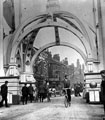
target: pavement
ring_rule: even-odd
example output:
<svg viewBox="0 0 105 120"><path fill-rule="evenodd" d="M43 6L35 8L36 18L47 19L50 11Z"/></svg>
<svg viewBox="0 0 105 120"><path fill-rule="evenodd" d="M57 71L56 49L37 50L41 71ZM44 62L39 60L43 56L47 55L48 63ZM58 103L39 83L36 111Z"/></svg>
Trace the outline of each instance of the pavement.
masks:
<svg viewBox="0 0 105 120"><path fill-rule="evenodd" d="M46 99L43 103L37 102L39 103L29 103L26 105L21 105L23 104L17 105L11 105L10 108L4 108L6 107L0 108L0 120L104 120L104 114L103 105L101 104L87 104L83 98L81 97L76 97L72 96L71 106L67 108L65 108L64 103L64 97L62 96L59 96L51 98L51 102L47 102Z"/></svg>

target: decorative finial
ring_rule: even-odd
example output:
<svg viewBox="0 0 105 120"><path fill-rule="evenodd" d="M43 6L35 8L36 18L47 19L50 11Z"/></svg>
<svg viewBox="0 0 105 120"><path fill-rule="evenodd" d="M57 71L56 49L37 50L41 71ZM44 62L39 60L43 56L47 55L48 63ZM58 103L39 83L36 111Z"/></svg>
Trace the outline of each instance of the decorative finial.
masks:
<svg viewBox="0 0 105 120"><path fill-rule="evenodd" d="M60 7L59 0L47 0L47 2L46 9L48 13L52 13L51 12L53 13L55 11L59 11L60 9Z"/></svg>

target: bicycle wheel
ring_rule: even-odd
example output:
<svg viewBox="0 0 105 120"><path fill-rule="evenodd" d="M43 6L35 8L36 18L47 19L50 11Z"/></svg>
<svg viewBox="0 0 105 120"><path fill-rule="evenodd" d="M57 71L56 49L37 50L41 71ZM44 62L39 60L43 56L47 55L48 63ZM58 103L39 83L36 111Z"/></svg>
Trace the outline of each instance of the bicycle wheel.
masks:
<svg viewBox="0 0 105 120"><path fill-rule="evenodd" d="M67 108L69 104L68 103L67 97L65 97L64 102L65 107Z"/></svg>

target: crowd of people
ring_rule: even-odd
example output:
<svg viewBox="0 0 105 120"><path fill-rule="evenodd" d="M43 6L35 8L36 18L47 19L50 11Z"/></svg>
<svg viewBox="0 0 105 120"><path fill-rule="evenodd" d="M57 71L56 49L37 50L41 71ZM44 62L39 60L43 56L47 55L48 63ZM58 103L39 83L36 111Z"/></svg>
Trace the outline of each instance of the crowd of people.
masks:
<svg viewBox="0 0 105 120"><path fill-rule="evenodd" d="M24 84L23 88L22 86L22 99L21 100L23 104L27 104L27 101L30 100L31 104L33 100L34 102L35 100L35 102L39 100L40 102L44 102L43 101L46 97L48 102L50 101L49 86L44 80L40 85L40 86L34 88L31 83L30 86L27 87L27 84Z"/></svg>
<svg viewBox="0 0 105 120"><path fill-rule="evenodd" d="M49 85L46 81L41 81L43 82L38 85L35 85L30 83L29 87L26 82L25 84L24 84L21 89L21 101L24 106L25 103L26 105L29 100L32 104L33 100L34 102L38 102L38 100L41 102L43 102L45 98L46 98L49 103L51 101L50 96L51 98L51 94L50 90ZM8 85L7 87L8 81L5 81L5 85L4 83L1 87L1 93L2 99L0 103L0 106L3 106L3 102L5 101L5 106L8 107L7 99L8 89ZM64 88L67 88L67 92L66 90L68 97L69 101L71 101L71 92L70 79L69 81L67 76L66 74L64 81ZM79 91L81 90L77 89L77 84L75 85L78 92Z"/></svg>
<svg viewBox="0 0 105 120"><path fill-rule="evenodd" d="M37 87L33 87L33 86L31 83L28 87L26 83L24 85L21 90L22 95L21 99L23 106L25 103L26 105L28 100L32 103L34 100L35 102L39 100L40 102L44 102L43 101L46 97L48 102L49 102L52 100L50 99L51 95L49 91L49 85L50 84L46 83L46 81L44 81L39 85L38 86L34 85ZM5 100L5 107L9 107L8 102L7 96L8 94L8 81L4 81L6 82L2 85L1 84L0 97L0 107L2 107ZM101 89L101 100L104 106L104 113L105 111L105 70L104 70L100 72L101 76L102 76ZM67 90L66 93L68 96L69 101L71 102L71 91L70 80L68 80L67 76L65 76L64 83L64 88L68 89ZM74 92L75 96L81 96L80 93L81 92L83 92L83 83L80 82L79 84L78 82L74 84Z"/></svg>
<svg viewBox="0 0 105 120"><path fill-rule="evenodd" d="M44 102L42 101L46 98L49 103L51 101L50 97L49 88L49 84L48 84L44 81L37 87L36 88L34 84L33 86L30 82L30 84L28 87L27 83L24 84L21 89L21 101L23 105L28 103L29 100L31 104L34 100L34 102L38 102L39 99L40 102ZM0 107L4 106L3 103L4 105L4 101L5 103L5 107L10 107L8 104L8 98L7 100L8 92L8 81L4 81L6 82L2 85L1 84L0 97Z"/></svg>

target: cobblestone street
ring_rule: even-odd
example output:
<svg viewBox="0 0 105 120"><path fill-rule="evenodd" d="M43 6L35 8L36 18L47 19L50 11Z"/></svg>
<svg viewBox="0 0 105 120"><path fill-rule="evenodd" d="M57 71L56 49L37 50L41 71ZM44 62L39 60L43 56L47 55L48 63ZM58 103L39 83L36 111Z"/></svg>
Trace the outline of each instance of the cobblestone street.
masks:
<svg viewBox="0 0 105 120"><path fill-rule="evenodd" d="M86 104L84 99L81 97L74 97L73 95L72 99L72 103L70 107L66 108L64 106L63 101L63 97L55 97L51 98L51 102L48 103L46 100L42 103L29 103L26 105L13 105L9 108L0 108L0 120L102 120L102 119L104 116L103 108L102 105L98 104Z"/></svg>

